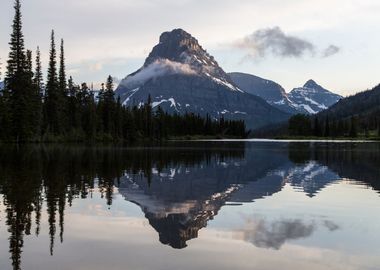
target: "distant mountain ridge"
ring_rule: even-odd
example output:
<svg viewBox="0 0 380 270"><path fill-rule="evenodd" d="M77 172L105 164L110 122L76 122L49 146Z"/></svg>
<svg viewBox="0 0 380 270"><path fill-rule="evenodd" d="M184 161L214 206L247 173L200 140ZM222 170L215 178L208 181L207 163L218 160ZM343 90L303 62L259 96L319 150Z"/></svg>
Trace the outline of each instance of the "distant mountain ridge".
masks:
<svg viewBox="0 0 380 270"><path fill-rule="evenodd" d="M313 80L309 80L303 87L295 88L288 95L282 86L275 82L249 74L235 72L229 74L237 86L244 91L253 95L257 95L267 101L271 105L279 109L292 114L300 113L309 114L315 114L330 107L342 98L340 95L335 94L319 85Z"/></svg>
<svg viewBox="0 0 380 270"><path fill-rule="evenodd" d="M298 112L296 108L292 103L287 94L284 88L279 84L273 81L261 78L257 76L244 73L234 72L229 74L230 76L237 86L244 91L250 94L258 96L265 100L271 105L279 109L289 113L294 114Z"/></svg>
<svg viewBox="0 0 380 270"><path fill-rule="evenodd" d="M302 112L303 111L310 114L315 114L323 110L327 109L331 106L338 102L343 97L337 94L335 94L319 85L313 80L308 80L303 87L293 89L289 94L289 98L297 109Z"/></svg>
<svg viewBox="0 0 380 270"><path fill-rule="evenodd" d="M122 80L116 91L116 95L120 97L124 106L138 106L146 101L150 94L152 101L153 108L160 107L170 113L180 113L191 112L204 116L208 114L211 118L239 119L244 120L250 129L256 129L266 125L286 121L291 115L273 107L261 98L244 92L236 85L227 73L222 69L211 55L201 47L196 39L182 29L176 29L170 32L163 33L160 37L159 44L155 46L142 67Z"/></svg>

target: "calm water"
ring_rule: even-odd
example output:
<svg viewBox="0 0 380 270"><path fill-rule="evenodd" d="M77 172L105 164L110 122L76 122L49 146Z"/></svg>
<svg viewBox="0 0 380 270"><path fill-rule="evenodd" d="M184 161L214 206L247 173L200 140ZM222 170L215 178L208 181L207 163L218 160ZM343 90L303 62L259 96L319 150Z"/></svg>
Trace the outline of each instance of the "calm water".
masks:
<svg viewBox="0 0 380 270"><path fill-rule="evenodd" d="M239 142L181 142L158 147L139 147L129 148L115 147L33 146L17 148L0 148L0 269L51 270L156 269L160 270L227 269L309 269L380 269L380 143L341 143Z"/></svg>

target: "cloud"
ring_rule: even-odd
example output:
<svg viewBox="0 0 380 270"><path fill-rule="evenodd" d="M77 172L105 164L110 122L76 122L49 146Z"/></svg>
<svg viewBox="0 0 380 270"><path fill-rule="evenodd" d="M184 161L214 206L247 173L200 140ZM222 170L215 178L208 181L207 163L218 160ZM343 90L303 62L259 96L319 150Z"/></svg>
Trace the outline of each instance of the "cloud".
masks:
<svg viewBox="0 0 380 270"><path fill-rule="evenodd" d="M269 52L275 56L284 57L302 57L306 53L314 54L315 46L310 42L301 38L285 34L278 26L273 28L259 29L252 34L246 37L241 41L237 43L237 47L248 50L251 56L264 58Z"/></svg>
<svg viewBox="0 0 380 270"><path fill-rule="evenodd" d="M266 219L258 217L247 218L245 227L243 229L239 230L240 236L243 240L251 243L257 247L262 248L279 250L287 241L300 239L310 237L317 229L321 225L326 228L331 232L333 232L340 229L340 227L332 221L326 220L321 223L314 221L306 222L296 219L291 219L268 221Z"/></svg>
<svg viewBox="0 0 380 270"><path fill-rule="evenodd" d="M315 224L311 223L309 224L305 224L299 220L285 220L277 221L268 224L265 220L260 219L258 220L254 220L250 222L248 227L243 231L244 235L243 237L245 241L250 242L257 247L262 248L269 248L279 250L284 243L288 240L293 240L297 239L304 238L311 236L315 229Z"/></svg>
<svg viewBox="0 0 380 270"><path fill-rule="evenodd" d="M153 79L167 75L181 74L190 75L196 74L197 72L191 68L191 66L187 64L183 64L178 62L174 62L167 59L159 59L143 69L132 75L127 76L121 83L125 86L130 87L134 87L142 84L151 79Z"/></svg>
<svg viewBox="0 0 380 270"><path fill-rule="evenodd" d="M247 51L248 53L245 58L264 58L270 54L276 57L285 58L300 58L306 55L314 57L317 55L318 48L311 42L303 38L286 34L280 27L276 26L277 27L260 29L242 39L234 44L234 47ZM322 56L325 58L333 55L339 52L340 48L334 45L330 45L329 47L322 51Z"/></svg>
<svg viewBox="0 0 380 270"><path fill-rule="evenodd" d="M324 58L332 56L340 52L341 49L338 47L334 45L332 45L328 46L324 51L323 49L322 56L323 58L324 56Z"/></svg>
<svg viewBox="0 0 380 270"><path fill-rule="evenodd" d="M332 232L340 229L340 226L331 221L327 220L325 220L323 224L324 224L324 225L328 230Z"/></svg>
<svg viewBox="0 0 380 270"><path fill-rule="evenodd" d="M103 63L99 62L95 62L97 63L93 63L89 65L89 69L92 73L93 72L99 71L103 69Z"/></svg>

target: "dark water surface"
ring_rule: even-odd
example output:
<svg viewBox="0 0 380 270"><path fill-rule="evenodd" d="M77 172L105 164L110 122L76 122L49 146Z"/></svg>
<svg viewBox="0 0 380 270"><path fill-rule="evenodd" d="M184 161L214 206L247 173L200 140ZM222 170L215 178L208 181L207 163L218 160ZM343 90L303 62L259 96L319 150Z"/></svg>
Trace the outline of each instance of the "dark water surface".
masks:
<svg viewBox="0 0 380 270"><path fill-rule="evenodd" d="M0 269L51 270L156 269L160 270L215 269L286 269L349 269L380 269L380 143L276 142L179 142L157 147L119 147L37 146L0 148Z"/></svg>

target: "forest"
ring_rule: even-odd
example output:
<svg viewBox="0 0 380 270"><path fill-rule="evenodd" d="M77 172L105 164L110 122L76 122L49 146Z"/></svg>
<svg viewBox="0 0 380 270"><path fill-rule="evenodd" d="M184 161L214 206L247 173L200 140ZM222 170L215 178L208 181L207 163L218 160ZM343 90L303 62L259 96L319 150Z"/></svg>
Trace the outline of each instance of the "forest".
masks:
<svg viewBox="0 0 380 270"><path fill-rule="evenodd" d="M355 95L342 99L338 103L314 116L296 115L289 119L288 124L288 132L290 136L307 136L333 138L357 138L376 139L380 138L380 85L379 85L370 90L360 92Z"/></svg>
<svg viewBox="0 0 380 270"><path fill-rule="evenodd" d="M313 137L326 138L373 138L375 139L380 138L380 121L378 117L369 115L353 115L343 118L339 118L334 115L327 112L325 112L321 115L312 116L306 115L296 115L290 118L288 122L288 132L289 136Z"/></svg>
<svg viewBox="0 0 380 270"><path fill-rule="evenodd" d="M163 111L160 107L152 108L150 95L145 103L137 106L129 107L123 106L118 98L114 94L114 82L110 75L102 86L98 94L87 83L75 84L71 76L67 77L65 60L64 39L61 40L59 51L57 51L54 30L52 32L46 83L44 79L40 50L37 46L34 59L32 51L25 48L20 0L16 0L14 6L15 12L9 45L10 49L4 79L4 88L0 93L0 142L80 142L107 141L164 140L175 137L202 136L234 137L243 138L249 136L244 121L237 120L213 119L207 115L197 115L190 113L171 115Z"/></svg>

